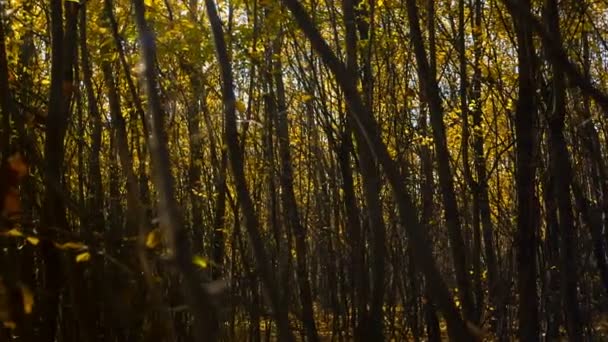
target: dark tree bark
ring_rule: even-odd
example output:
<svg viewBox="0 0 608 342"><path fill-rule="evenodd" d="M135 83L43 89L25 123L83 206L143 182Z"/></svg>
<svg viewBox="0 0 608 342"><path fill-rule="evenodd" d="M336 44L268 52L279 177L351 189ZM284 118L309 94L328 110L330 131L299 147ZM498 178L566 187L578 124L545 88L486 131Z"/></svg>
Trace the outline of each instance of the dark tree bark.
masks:
<svg viewBox="0 0 608 342"><path fill-rule="evenodd" d="M423 176L423 183L421 186L422 199L421 218L421 225L427 229L432 228L431 221L433 217L434 199L434 188L433 155L429 146L425 145L421 147L421 173ZM432 297L428 282L425 278L424 283L425 288L424 293L426 301L424 305L424 309L426 329L429 341L441 341L440 331L439 320L437 316L436 307L432 300ZM435 1L433 0L427 0L427 27L429 43L429 72L432 78L436 80L436 58ZM422 108L420 115L420 131L423 136L428 136L428 114L426 108Z"/></svg>
<svg viewBox="0 0 608 342"><path fill-rule="evenodd" d="M43 203L42 229L52 237L55 235L49 227L61 227L66 229L68 225L62 193L61 181L63 172L64 142L68 111L66 105L67 101L63 89L67 69L71 67L70 61L63 60L66 56L65 51L63 21L63 11L62 0L50 0L52 46L51 47L51 80L47 121L45 133L46 137L44 148L45 161L44 180L46 191ZM51 241L41 243L41 252L44 260L43 289L48 295L42 304L40 314L46 322L41 327L38 337L39 341L54 341L56 337L59 302L59 296L63 281L63 269L58 251L53 245ZM71 74L68 69L67 74Z"/></svg>
<svg viewBox="0 0 608 342"><path fill-rule="evenodd" d="M477 104L472 112L473 125L476 129L473 130L473 141L474 163L475 173L477 178L476 185L474 190L478 199L478 212L473 213L480 216L483 235L485 261L487 272L487 284L489 296L488 300L492 308L494 308L494 313L497 324L490 323L497 329L503 325L502 313L503 311L500 298L502 294L502 286L498 272L497 258L495 250L494 227L491 218L491 214L488 190L488 176L486 168L486 163L482 125L481 92L481 82L482 75L480 66L482 55L481 37L482 27L482 10L483 4L482 0L475 0L473 17L474 21L473 25L474 29L474 73L472 83L472 98Z"/></svg>
<svg viewBox="0 0 608 342"><path fill-rule="evenodd" d="M550 115L548 119L550 135L549 140L551 171L555 178L554 189L557 199L560 241L560 271L562 304L569 340L574 341L582 341L582 330L581 315L578 300L578 271L575 257L577 253L576 246L576 237L573 213L573 207L570 192L570 186L573 176L567 143L563 132L565 123L566 109L566 86L564 74L559 63L554 61L551 66L552 76L552 106ZM557 0L545 0L545 18L547 30L552 33L555 40L561 44L561 36L559 22L559 12Z"/></svg>
<svg viewBox="0 0 608 342"><path fill-rule="evenodd" d="M11 118L14 114L12 112L12 97L9 85L8 64L7 64L5 28L4 18L0 17L0 112L2 115L0 134L0 144L2 144L0 152L2 152L1 158L4 160L10 152ZM3 5L0 5L0 12L4 11Z"/></svg>
<svg viewBox="0 0 608 342"><path fill-rule="evenodd" d="M363 189L369 226L372 232L372 254L371 258L372 282L372 288L369 309L368 313L367 304L359 309L361 310L355 337L362 341L369 340L380 341L384 340L383 331L383 310L385 261L386 249L385 242L386 230L384 221L382 217L382 209L379 196L381 184L381 178L373 154L360 130L353 129L356 142L356 148L363 185ZM359 68L357 48L357 23L361 39L371 44L369 40L369 22L370 18L360 11L355 11L355 6L360 5L350 0L342 0L346 33L346 42L347 66L348 72L357 75ZM368 110L371 110L372 89L371 78L371 66L369 57L366 53L362 53L364 71L362 77L354 76L362 81L365 97L364 104ZM353 123L347 126L354 127Z"/></svg>
<svg viewBox="0 0 608 342"><path fill-rule="evenodd" d="M546 335L548 339L559 339L559 328L561 323L560 300L559 292L560 280L559 278L560 270L555 266L559 264L559 230L554 182L556 182L552 174L548 173L545 177L544 183L545 189L543 192L543 197L545 208L545 212L546 230L544 254L547 267L545 271L546 277L543 292L547 322Z"/></svg>
<svg viewBox="0 0 608 342"><path fill-rule="evenodd" d="M538 219L538 205L535 191L536 163L534 156L536 149L535 140L536 136L537 108L535 96L536 90L535 51L531 29L528 22L521 17L518 12L511 12L517 38L517 54L519 74L518 89L518 97L515 111L514 120L516 139L516 182L517 204L517 241L518 288L519 304L518 310L519 328L519 338L523 341L538 340L539 330L537 284L537 271L536 258ZM521 3L529 11L531 1L525 0Z"/></svg>

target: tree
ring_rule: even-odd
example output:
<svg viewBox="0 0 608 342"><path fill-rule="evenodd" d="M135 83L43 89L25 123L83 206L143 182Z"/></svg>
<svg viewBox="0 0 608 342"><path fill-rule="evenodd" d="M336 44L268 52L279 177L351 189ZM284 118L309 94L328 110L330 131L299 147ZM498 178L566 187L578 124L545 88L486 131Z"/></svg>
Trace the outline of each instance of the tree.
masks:
<svg viewBox="0 0 608 342"><path fill-rule="evenodd" d="M606 164L606 4L589 1L367 1L164 0L32 1L14 0L0 4L0 340L84 341L291 340L468 340L605 339L608 275L605 228L608 221L608 188Z"/></svg>

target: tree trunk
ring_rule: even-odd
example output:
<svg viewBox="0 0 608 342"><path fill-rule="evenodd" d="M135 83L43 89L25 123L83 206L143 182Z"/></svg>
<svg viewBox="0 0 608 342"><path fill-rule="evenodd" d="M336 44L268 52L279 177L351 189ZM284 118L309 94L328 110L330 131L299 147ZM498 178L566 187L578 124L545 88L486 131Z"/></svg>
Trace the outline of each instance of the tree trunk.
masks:
<svg viewBox="0 0 608 342"><path fill-rule="evenodd" d="M383 331L383 315L382 308L384 293L385 251L385 238L386 232L379 195L380 191L380 176L371 151L363 135L360 130L354 129L354 135L357 143L356 148L363 184L363 190L369 224L372 231L372 289L369 313L366 308L367 304L362 308L356 330L356 339L363 341L368 340L380 341L384 340ZM344 20L346 31L347 68L352 75L357 75L359 67L357 49L357 32L355 23L359 23L359 31L362 40L369 40L368 18L360 11L356 14L355 5L352 0L343 0ZM371 110L371 68L369 58L363 54L363 66L364 72L361 78L366 96L365 106Z"/></svg>
<svg viewBox="0 0 608 342"><path fill-rule="evenodd" d="M570 161L570 156L563 131L565 123L566 107L566 86L564 74L559 64L552 62L552 82L553 104L548 120L550 133L549 142L551 166L551 171L555 178L554 189L557 199L560 241L560 271L562 303L568 336L571 341L582 341L582 329L580 309L578 303L578 273L575 256L577 255L576 246L576 239L572 201L570 193L570 186L573 176ZM552 33L555 40L561 43L561 37L559 23L559 12L557 0L545 0L545 17L547 28Z"/></svg>
<svg viewBox="0 0 608 342"><path fill-rule="evenodd" d="M535 51L533 43L532 31L526 22L515 12L511 12L517 37L517 51L519 75L518 88L518 96L514 117L516 140L516 182L517 204L517 252L519 305L518 309L519 327L519 337L521 341L532 341L538 339L539 331L537 284L537 269L536 258L538 219L538 205L535 191L536 163L534 156L536 149L536 136L535 127L537 120L537 109L535 97L536 90L535 83ZM522 0L521 3L529 12L530 0Z"/></svg>

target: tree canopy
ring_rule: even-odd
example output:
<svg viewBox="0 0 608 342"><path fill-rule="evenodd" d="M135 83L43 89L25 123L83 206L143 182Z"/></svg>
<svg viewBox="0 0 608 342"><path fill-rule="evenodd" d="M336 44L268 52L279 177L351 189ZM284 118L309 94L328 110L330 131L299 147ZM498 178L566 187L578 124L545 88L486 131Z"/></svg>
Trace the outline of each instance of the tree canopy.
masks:
<svg viewBox="0 0 608 342"><path fill-rule="evenodd" d="M599 0L74 0L0 0L0 341L414 341L601 340L608 337L608 120L608 2Z"/></svg>

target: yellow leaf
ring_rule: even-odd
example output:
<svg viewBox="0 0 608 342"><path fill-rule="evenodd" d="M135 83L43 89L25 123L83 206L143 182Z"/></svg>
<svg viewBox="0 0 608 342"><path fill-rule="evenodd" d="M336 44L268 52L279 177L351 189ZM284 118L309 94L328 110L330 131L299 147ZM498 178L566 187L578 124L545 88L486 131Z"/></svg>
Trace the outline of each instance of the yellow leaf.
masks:
<svg viewBox="0 0 608 342"><path fill-rule="evenodd" d="M57 248L62 250L71 249L78 250L87 248L86 247L86 245L82 243L78 242L67 242L62 244L56 243L55 244L55 245Z"/></svg>
<svg viewBox="0 0 608 342"><path fill-rule="evenodd" d="M89 261L91 256L89 252L83 252L85 253L81 253L76 256L76 262L84 262Z"/></svg>
<svg viewBox="0 0 608 342"><path fill-rule="evenodd" d="M193 257L193 263L198 266L204 269L208 267L209 265L209 261L205 258L197 255Z"/></svg>
<svg viewBox="0 0 608 342"><path fill-rule="evenodd" d="M244 113L246 110L246 106L244 102L240 101L236 101L235 106L238 111L242 113Z"/></svg>
<svg viewBox="0 0 608 342"><path fill-rule="evenodd" d="M39 243L39 239L38 238L33 236L30 236L25 239L31 244L35 246Z"/></svg>
<svg viewBox="0 0 608 342"><path fill-rule="evenodd" d="M23 307L24 313L29 314L33 311L32 310L34 303L34 298L33 294L30 289L26 286L24 285L20 285L20 288L22 293Z"/></svg>
<svg viewBox="0 0 608 342"><path fill-rule="evenodd" d="M7 236L16 237L21 237L23 236L22 232L18 230L13 228L5 233Z"/></svg>
<svg viewBox="0 0 608 342"><path fill-rule="evenodd" d="M308 94L303 94L301 98L302 102L307 102L313 99L313 96L312 96Z"/></svg>
<svg viewBox="0 0 608 342"><path fill-rule="evenodd" d="M146 247L150 248L151 249L157 247L160 242L161 237L160 236L160 230L158 229L154 229L147 234L146 241Z"/></svg>

